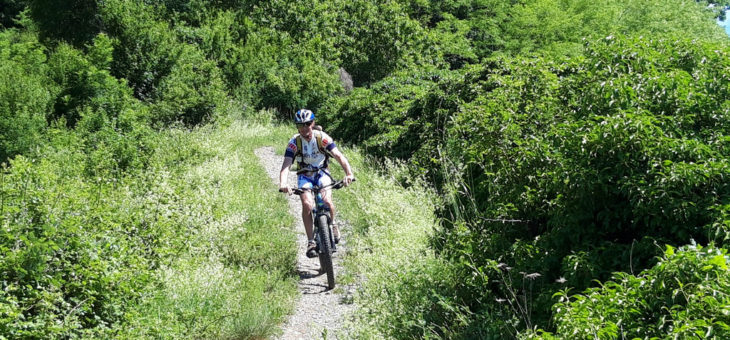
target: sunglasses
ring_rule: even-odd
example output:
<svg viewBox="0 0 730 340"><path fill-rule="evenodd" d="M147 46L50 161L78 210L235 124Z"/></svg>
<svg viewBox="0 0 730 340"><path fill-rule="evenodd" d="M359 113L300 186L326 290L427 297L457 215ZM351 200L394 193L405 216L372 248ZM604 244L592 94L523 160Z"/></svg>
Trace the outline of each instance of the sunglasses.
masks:
<svg viewBox="0 0 730 340"><path fill-rule="evenodd" d="M296 123L296 126L299 127L309 126L314 122L309 121L311 122L303 123Z"/></svg>

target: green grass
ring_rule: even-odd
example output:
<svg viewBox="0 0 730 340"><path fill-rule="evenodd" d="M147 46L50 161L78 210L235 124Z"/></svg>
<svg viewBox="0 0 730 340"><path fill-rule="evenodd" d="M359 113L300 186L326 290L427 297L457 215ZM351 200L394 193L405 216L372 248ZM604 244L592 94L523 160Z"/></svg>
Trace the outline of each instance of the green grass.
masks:
<svg viewBox="0 0 730 340"><path fill-rule="evenodd" d="M148 338L265 338L274 335L292 308L297 295L295 273L296 247L292 216L288 215L284 196L277 193L275 187L253 153L257 147L274 146L278 155L282 154L285 143L294 131L291 126L274 126L264 123L247 126L237 120L222 128L205 128L191 132L172 132L171 136L187 150L187 155L168 154L178 151L163 150L159 162L172 165L180 157L194 160L180 172L177 185L170 189L185 199L178 204L186 208L187 223L191 225L184 249L171 264L158 272L159 287L151 287L122 337ZM353 167L358 180L354 185L335 194L341 218L349 222L344 232L348 240L348 253L344 260L345 268L339 279L342 284L357 282L363 285L354 298L358 311L351 335L362 338L376 338L397 336L388 327L394 323L415 321L430 305L430 301L413 301L425 295L410 291L415 287L428 290L428 283L443 278L430 272L441 266L427 246L430 235L435 226L434 208L438 203L422 183L406 189L399 185L398 176L405 176L402 167L373 168L370 161L353 149L343 148ZM344 176L341 168L336 164L331 167L336 178Z"/></svg>
<svg viewBox="0 0 730 340"><path fill-rule="evenodd" d="M358 338L388 338L399 337L415 328L420 336L427 336L434 333L428 329L429 325L419 324L423 319L422 315L433 305L432 301L423 299L427 292L435 286L435 281L449 280L449 274L428 247L429 238L436 226L435 207L439 203L424 183L415 183L407 189L398 184L406 174L402 166L388 165L381 169L373 167L373 161L360 155L357 150L345 149L344 152L352 164L357 180L352 186L335 194L340 216L349 222L351 228L343 230L347 239L348 252L345 258L345 271L340 278L343 283L357 282L361 285L354 297L357 308L351 336ZM334 177L341 177L342 173L338 166L333 166Z"/></svg>
<svg viewBox="0 0 730 340"><path fill-rule="evenodd" d="M183 245L174 256L175 260L162 267L156 274L158 285L149 288L140 305L130 313L128 325L120 337L149 338L265 338L277 334L280 326L292 309L297 296L295 275L296 247L293 219L287 212L284 196L280 195L253 152L259 146L274 146L278 155L282 154L286 141L294 131L290 126L273 126L264 122L245 125L238 119L227 124L190 131L171 131L167 138L178 147L161 149L157 162L172 170L165 181L157 181L158 196L176 198L175 206L186 209L178 223L186 226ZM398 184L405 173L402 167L391 165L384 169L372 167L373 162L361 156L356 149L342 148L353 167L358 180L354 185L335 194L340 218L349 222L344 232L348 240L348 253L344 259L345 269L339 276L342 284L357 282L362 285L353 299L358 308L350 336L361 338L398 337L390 327L395 324L413 334L436 334L426 325L412 325L432 306L433 301L423 299L431 284L450 279L449 272L439 272L444 267L428 248L428 240L436 224L433 210L438 203L421 182L406 190ZM336 164L331 167L336 178L344 176L341 168Z"/></svg>
<svg viewBox="0 0 730 340"><path fill-rule="evenodd" d="M286 129L255 124L247 126L238 119L218 127L203 128L190 132L172 131L169 138L179 144L160 150L160 163L175 163L180 156L176 150L196 150L182 158L199 160L182 168L166 189L175 193L182 201L176 203L185 209L184 221L188 228L182 238L184 242L174 260L156 273L160 286L150 287L143 301L130 317L126 332L120 337L149 338L202 338L233 339L264 338L273 335L293 307L297 292L295 275L296 249L293 219L288 213L284 197L277 194L275 187L252 151L261 146L283 144L289 136Z"/></svg>

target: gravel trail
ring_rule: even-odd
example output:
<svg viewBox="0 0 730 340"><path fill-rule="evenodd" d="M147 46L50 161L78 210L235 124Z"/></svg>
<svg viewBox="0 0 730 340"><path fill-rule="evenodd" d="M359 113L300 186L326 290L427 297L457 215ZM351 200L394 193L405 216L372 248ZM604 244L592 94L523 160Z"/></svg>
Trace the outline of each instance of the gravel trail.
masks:
<svg viewBox="0 0 730 340"><path fill-rule="evenodd" d="M346 331L340 327L346 324L346 320L355 306L348 302L354 290L353 286L343 286L338 282L334 290L328 290L326 275L319 272L319 262L317 258L308 259L305 254L307 239L301 219L301 205L299 197L291 194L288 199L289 212L295 217L296 222L295 229L297 233L298 254L297 271L300 277L298 284L300 295L294 313L283 326L283 334L277 338L282 340L299 339L339 339L347 338ZM279 173L283 159L281 155L276 155L273 147L263 147L255 150L255 153L271 178L278 185ZM339 259L346 253L346 227L340 227L343 237L333 258L336 276L343 271ZM290 187L296 183L295 173L290 172L289 179ZM342 221L337 221L339 225L343 226Z"/></svg>

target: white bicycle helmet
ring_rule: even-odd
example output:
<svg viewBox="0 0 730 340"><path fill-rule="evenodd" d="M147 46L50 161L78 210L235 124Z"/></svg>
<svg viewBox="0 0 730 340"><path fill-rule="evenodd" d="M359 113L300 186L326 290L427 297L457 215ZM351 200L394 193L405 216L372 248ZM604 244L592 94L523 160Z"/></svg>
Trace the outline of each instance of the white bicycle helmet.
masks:
<svg viewBox="0 0 730 340"><path fill-rule="evenodd" d="M312 122L315 118L315 115L311 110L305 109L299 109L295 114L295 118L294 120L296 124Z"/></svg>

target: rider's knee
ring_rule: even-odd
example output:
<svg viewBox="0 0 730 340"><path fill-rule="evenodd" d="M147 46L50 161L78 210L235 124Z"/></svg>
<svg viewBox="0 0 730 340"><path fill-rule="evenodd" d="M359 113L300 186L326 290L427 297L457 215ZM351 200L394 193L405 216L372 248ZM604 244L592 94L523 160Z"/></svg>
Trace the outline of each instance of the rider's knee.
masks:
<svg viewBox="0 0 730 340"><path fill-rule="evenodd" d="M335 206L333 201L330 199L325 199L323 200L325 204L326 204L331 208L329 209L334 209Z"/></svg>
<svg viewBox="0 0 730 340"><path fill-rule="evenodd" d="M313 208L314 204L313 200L303 197L301 201L303 211L310 213Z"/></svg>

